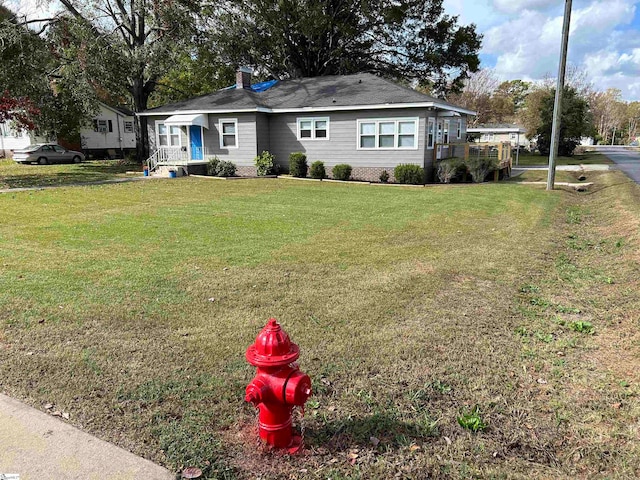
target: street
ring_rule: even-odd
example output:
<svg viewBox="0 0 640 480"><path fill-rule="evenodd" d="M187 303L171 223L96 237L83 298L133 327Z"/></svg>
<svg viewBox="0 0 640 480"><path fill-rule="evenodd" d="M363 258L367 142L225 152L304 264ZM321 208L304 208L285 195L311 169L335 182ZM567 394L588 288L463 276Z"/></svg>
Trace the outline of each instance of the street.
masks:
<svg viewBox="0 0 640 480"><path fill-rule="evenodd" d="M601 147L597 149L617 164L617 168L626 173L631 178L638 183L640 183L640 152L618 147Z"/></svg>

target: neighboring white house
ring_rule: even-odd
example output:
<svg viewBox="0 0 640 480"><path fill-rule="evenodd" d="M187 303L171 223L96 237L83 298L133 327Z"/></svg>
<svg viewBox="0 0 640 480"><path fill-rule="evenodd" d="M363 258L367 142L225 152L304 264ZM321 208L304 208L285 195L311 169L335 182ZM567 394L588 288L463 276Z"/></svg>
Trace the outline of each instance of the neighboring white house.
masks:
<svg viewBox="0 0 640 480"><path fill-rule="evenodd" d="M530 148L532 142L526 137L526 128L513 124L488 124L467 128L467 133L473 136L473 141L481 143L500 143L509 142L514 148L518 145L525 148Z"/></svg>
<svg viewBox="0 0 640 480"><path fill-rule="evenodd" d="M17 130L13 128L9 122L5 123L0 123L0 157L11 157L14 150L17 150L25 148L34 143L40 143L47 142L48 139L34 135L33 133L26 130Z"/></svg>
<svg viewBox="0 0 640 480"><path fill-rule="evenodd" d="M133 112L121 107L112 107L100 102L100 111L92 120L91 127L80 129L81 146L84 152L89 158L114 158L135 150L136 142L134 116Z"/></svg>

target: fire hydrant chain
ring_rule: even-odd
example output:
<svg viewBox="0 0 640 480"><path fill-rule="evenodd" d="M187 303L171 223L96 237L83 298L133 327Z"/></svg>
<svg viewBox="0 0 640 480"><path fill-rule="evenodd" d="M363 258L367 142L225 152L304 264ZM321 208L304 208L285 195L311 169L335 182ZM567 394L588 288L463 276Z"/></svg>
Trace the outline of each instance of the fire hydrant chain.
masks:
<svg viewBox="0 0 640 480"><path fill-rule="evenodd" d="M301 448L301 437L293 435L292 420L293 407L300 406L304 412L304 404L312 393L310 377L301 372L297 364L293 363L299 356L299 347L290 341L289 337L274 318L272 318L258 335L254 344L248 347L246 354L246 360L257 368L256 375L247 387L245 400L254 404L259 410L259 435L267 444L277 448L287 448L293 453Z"/></svg>

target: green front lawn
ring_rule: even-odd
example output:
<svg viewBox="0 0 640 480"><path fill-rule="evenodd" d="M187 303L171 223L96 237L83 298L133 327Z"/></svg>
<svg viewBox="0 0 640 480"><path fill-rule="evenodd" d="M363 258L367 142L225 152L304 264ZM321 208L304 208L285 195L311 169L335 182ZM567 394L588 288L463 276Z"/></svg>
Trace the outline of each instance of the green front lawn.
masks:
<svg viewBox="0 0 640 480"><path fill-rule="evenodd" d="M556 165L569 165L592 164L612 164L613 162L607 157L601 153L597 152L589 152L582 154L577 154L571 157L566 157L560 156L556 158ZM549 161L548 156L543 156L538 154L524 153L521 152L519 157L518 166L548 166ZM512 156L513 166L516 166L516 158L515 153Z"/></svg>
<svg viewBox="0 0 640 480"><path fill-rule="evenodd" d="M141 171L140 165L130 163L120 160L100 160L88 161L78 164L56 164L52 165L18 164L10 159L0 159L0 189L47 186L62 185L78 183L88 183L109 180L126 177L126 171Z"/></svg>
<svg viewBox="0 0 640 480"><path fill-rule="evenodd" d="M617 172L601 174L593 194L585 195L505 183L411 188L267 180L220 182L194 178L21 192L0 197L0 389L41 409L47 402L69 415L71 423L177 471L188 466L201 467L209 478L502 478L603 477L632 478L640 472L637 347L638 231L640 193ZM255 372L244 360L244 351L271 316L277 317L301 349L300 366L313 380L314 395L295 425L304 429L305 453L293 458L258 447L255 408L244 403L244 388ZM477 433L463 427L484 425Z"/></svg>

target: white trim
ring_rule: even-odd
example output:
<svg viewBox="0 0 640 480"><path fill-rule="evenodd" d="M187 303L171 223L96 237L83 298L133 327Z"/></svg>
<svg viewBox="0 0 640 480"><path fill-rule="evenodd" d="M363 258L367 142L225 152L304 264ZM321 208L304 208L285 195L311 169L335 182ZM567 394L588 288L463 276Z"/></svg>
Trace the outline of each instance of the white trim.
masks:
<svg viewBox="0 0 640 480"><path fill-rule="evenodd" d="M317 141L330 140L330 117L299 117L296 119L297 129L297 141ZM317 121L322 121L326 122L326 137L316 137L316 130L317 130L315 126ZM311 137L301 137L301 130L300 126L302 122L311 122Z"/></svg>
<svg viewBox="0 0 640 480"><path fill-rule="evenodd" d="M427 149L433 149L436 139L436 117L428 117L427 120L426 131L426 135ZM430 126L432 128L431 133L431 142L429 142L429 130Z"/></svg>
<svg viewBox="0 0 640 480"><path fill-rule="evenodd" d="M194 125L203 127L209 130L208 115L202 114L175 114L177 115L172 115L166 118L163 122L167 125L180 126L190 126Z"/></svg>
<svg viewBox="0 0 640 480"><path fill-rule="evenodd" d="M401 151L406 150L418 150L419 144L419 117L406 117L396 118L392 117L390 118L369 118L357 119L356 126L357 130L356 135L356 146L357 150L366 150L370 151L377 150L397 150ZM400 134L399 131L399 122L414 122L415 130L413 135L414 139L414 145L411 147L398 147ZM379 127L380 123L390 123L394 123L394 147L379 147L379 136L380 138ZM373 123L375 126L374 141L375 139L375 147L371 148L365 147L361 147L361 139L362 135L360 126L367 123ZM363 135L367 137L372 135Z"/></svg>
<svg viewBox="0 0 640 480"><path fill-rule="evenodd" d="M457 126L456 136L458 140L462 138L462 119L459 119L456 124Z"/></svg>
<svg viewBox="0 0 640 480"><path fill-rule="evenodd" d="M450 129L450 120L444 120L443 137L443 144L447 145L449 144L451 140Z"/></svg>
<svg viewBox="0 0 640 480"><path fill-rule="evenodd" d="M450 105L446 105L436 102L419 102L415 103L404 103L365 105L335 106L309 107L281 108L275 108L259 107L239 109L199 110L152 111L136 113L139 116L152 116L180 114L228 114L256 112L267 113L299 113L303 112L312 114L316 112L348 111L367 110L395 109L414 108L434 108L446 111L454 111L463 114L472 115L476 115L475 111L468 110L463 108Z"/></svg>
<svg viewBox="0 0 640 480"><path fill-rule="evenodd" d="M239 149L239 139L238 122L237 118L219 118L218 126L219 140L219 144L221 149ZM227 146L223 145L223 123L234 123L235 131L235 146Z"/></svg>
<svg viewBox="0 0 640 480"><path fill-rule="evenodd" d="M182 130L178 127L174 125L172 126L166 126L168 130L167 134L167 145L160 145L159 136L159 131L158 124L164 124L164 120L156 120L155 123L156 148L164 147L173 148L182 148ZM171 145L171 136L170 129L173 127L178 128L180 132L178 136L178 145Z"/></svg>

